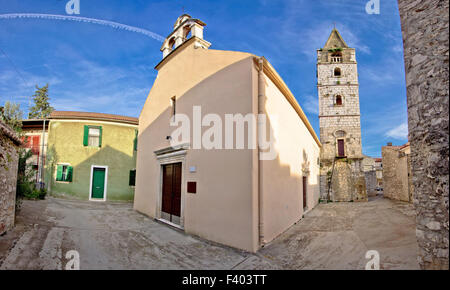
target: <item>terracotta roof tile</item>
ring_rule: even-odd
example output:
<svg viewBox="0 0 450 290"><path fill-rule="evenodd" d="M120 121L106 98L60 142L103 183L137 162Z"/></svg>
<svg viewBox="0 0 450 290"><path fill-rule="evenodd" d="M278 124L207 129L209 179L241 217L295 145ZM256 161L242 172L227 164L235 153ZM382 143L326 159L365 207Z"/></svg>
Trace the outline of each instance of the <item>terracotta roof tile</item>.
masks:
<svg viewBox="0 0 450 290"><path fill-rule="evenodd" d="M7 125L0 120L0 130L3 134L9 138L15 143L18 145L22 144L21 143L21 141L13 129L12 129Z"/></svg>

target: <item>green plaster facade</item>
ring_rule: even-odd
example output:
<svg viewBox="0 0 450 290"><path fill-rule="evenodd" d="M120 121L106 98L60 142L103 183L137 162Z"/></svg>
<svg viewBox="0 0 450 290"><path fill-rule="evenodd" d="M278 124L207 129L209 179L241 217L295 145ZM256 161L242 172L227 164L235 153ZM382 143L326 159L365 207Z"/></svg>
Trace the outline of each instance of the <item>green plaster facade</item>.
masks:
<svg viewBox="0 0 450 290"><path fill-rule="evenodd" d="M50 193L55 196L89 200L91 196L91 180L95 166L107 169L105 184L105 200L130 201L134 199L134 186L130 185L130 172L136 168L136 156L135 143L137 139L137 125L110 121L84 120L64 120L52 119L49 126L45 175L45 182ZM86 126L91 126L95 128L101 128L101 146L86 146ZM70 168L70 181L61 181L61 164Z"/></svg>

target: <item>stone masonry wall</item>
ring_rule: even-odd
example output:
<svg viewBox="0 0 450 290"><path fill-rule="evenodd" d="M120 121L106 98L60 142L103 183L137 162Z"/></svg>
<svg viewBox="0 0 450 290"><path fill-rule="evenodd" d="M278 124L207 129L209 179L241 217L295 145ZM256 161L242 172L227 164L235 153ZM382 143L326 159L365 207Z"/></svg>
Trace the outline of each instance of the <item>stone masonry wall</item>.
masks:
<svg viewBox="0 0 450 290"><path fill-rule="evenodd" d="M409 156L403 153L398 146L382 146L383 174L384 196L391 199L409 202L411 201L410 183L410 179L408 173L408 164Z"/></svg>
<svg viewBox="0 0 450 290"><path fill-rule="evenodd" d="M17 180L18 162L17 146L10 136L6 135L4 130L9 130L0 122L0 235L3 234L14 226L15 208L16 184Z"/></svg>
<svg viewBox="0 0 450 290"><path fill-rule="evenodd" d="M336 159L335 164L333 169L332 161L328 160L321 160L320 177L321 199L328 199L334 201L367 201L367 192L365 180L365 174L362 167L363 167L362 159L350 159L345 158L341 159Z"/></svg>
<svg viewBox="0 0 450 290"><path fill-rule="evenodd" d="M369 196L375 196L377 193L376 189L377 185L376 171L374 170L370 171L365 171L364 173L365 177L365 181L367 194Z"/></svg>
<svg viewBox="0 0 450 290"><path fill-rule="evenodd" d="M448 269L449 257L449 206L448 202L449 180L448 166L449 162L449 33L449 0L430 0L424 1L398 0L403 36L405 68L406 76L408 113L409 139L411 146L411 161L414 190L414 203L416 210L417 238L419 246L419 263L422 269Z"/></svg>

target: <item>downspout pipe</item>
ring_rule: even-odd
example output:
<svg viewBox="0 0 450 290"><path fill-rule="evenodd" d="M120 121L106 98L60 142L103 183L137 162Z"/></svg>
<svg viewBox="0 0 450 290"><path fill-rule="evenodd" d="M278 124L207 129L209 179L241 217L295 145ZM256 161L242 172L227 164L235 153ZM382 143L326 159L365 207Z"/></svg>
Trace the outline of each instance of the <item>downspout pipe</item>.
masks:
<svg viewBox="0 0 450 290"><path fill-rule="evenodd" d="M40 155L39 170L40 171L39 178L39 189L43 189L44 187L43 183L44 177L44 158L45 134L45 130L46 120L44 116L43 120L42 139L42 143Z"/></svg>
<svg viewBox="0 0 450 290"><path fill-rule="evenodd" d="M264 88L264 71L263 73L264 58L259 56L258 61L258 93L257 108L258 112L257 121L257 131L258 165L258 206L259 210L258 214L259 220L258 228L259 234L259 245L261 248L264 244L264 205L262 187L262 161L260 157L261 153L261 149L259 145L259 140L260 136L263 136L261 132L264 128L260 125L259 119L259 115L264 113L264 103L265 99Z"/></svg>

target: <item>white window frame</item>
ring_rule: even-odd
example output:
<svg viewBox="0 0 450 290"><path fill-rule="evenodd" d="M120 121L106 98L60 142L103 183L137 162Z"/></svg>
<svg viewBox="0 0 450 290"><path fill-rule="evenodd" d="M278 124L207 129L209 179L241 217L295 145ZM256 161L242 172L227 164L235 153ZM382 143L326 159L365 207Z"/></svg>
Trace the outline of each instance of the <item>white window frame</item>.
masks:
<svg viewBox="0 0 450 290"><path fill-rule="evenodd" d="M100 147L100 140L102 132L101 131L100 126L88 125L88 147L93 147L95 148ZM90 140L91 136L90 131L92 129L97 129L98 131L98 136L96 136L92 135L92 137L97 137L98 139L98 145L92 145L90 144Z"/></svg>
<svg viewBox="0 0 450 290"><path fill-rule="evenodd" d="M185 219L184 215L186 192L185 184L186 182L186 178L185 173L187 148L189 145L184 144L180 146L184 149L175 151L171 150L166 150L169 152L161 153L158 152L156 157L159 162L160 174L159 178L159 182L157 185L158 194L157 197L157 206L156 219L179 229L184 230L184 223ZM162 218L162 201L163 179L163 165L173 164L174 163L181 163L182 176L181 183L181 199L180 220L180 224L173 223Z"/></svg>
<svg viewBox="0 0 450 290"><path fill-rule="evenodd" d="M90 188L89 186L89 200L92 201L106 201L107 199L107 193L108 175L108 166L98 165L91 165ZM92 190L93 178L94 168L101 168L105 169L105 183L104 188L103 199L93 198L92 197Z"/></svg>

